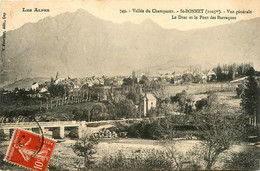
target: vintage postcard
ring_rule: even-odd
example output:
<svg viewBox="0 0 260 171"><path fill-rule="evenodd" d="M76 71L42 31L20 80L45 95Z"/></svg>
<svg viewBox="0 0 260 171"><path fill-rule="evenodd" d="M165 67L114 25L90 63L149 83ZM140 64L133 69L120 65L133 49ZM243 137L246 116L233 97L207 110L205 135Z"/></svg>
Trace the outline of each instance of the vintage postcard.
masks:
<svg viewBox="0 0 260 171"><path fill-rule="evenodd" d="M56 142L53 140L47 138L42 135L38 135L30 132L19 129L16 129L14 133L10 144L6 155L4 160L7 162L15 164L29 169L38 170L46 170L54 148Z"/></svg>
<svg viewBox="0 0 260 171"><path fill-rule="evenodd" d="M256 0L164 0L160 1L152 0L1 0L0 5L0 40L1 44L0 57L0 170L19 170L23 169L44 170L195 170L260 170L260 26L260 2Z"/></svg>

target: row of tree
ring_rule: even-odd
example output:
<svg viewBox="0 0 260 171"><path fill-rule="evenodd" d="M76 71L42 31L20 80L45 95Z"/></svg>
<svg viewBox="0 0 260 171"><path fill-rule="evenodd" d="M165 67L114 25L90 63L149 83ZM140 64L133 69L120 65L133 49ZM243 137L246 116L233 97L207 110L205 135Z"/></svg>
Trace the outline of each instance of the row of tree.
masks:
<svg viewBox="0 0 260 171"><path fill-rule="evenodd" d="M246 75L248 76L247 81L244 86L244 89L241 95L242 100L240 104L242 108L244 113L247 117L249 119L249 123L255 127L256 127L258 121L259 123L260 121L260 87L255 77L256 73L253 67L252 67L247 71Z"/></svg>
<svg viewBox="0 0 260 171"><path fill-rule="evenodd" d="M125 118L131 118L140 117L140 114L133 101L126 98L123 98L117 102L110 102L96 103L93 105L91 105L87 103L82 106L82 107L74 109L72 113L75 120L95 121L106 120L111 120Z"/></svg>
<svg viewBox="0 0 260 171"><path fill-rule="evenodd" d="M228 81L245 76L248 71L252 66L252 64L250 63L248 63L234 64L236 63L228 65L227 64L221 65L216 66L218 67L213 68L213 70L216 74L217 78L217 81L221 81L220 82L224 81Z"/></svg>

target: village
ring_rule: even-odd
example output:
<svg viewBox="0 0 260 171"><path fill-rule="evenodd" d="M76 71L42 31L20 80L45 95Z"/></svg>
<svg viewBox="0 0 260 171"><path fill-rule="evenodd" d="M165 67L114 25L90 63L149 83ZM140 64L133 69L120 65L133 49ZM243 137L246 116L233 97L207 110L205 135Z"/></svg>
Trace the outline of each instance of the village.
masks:
<svg viewBox="0 0 260 171"><path fill-rule="evenodd" d="M157 110L157 117L165 114L159 112L160 108L170 101L174 103L174 97L182 93L188 96L187 94L193 95L190 102L185 101L183 105L189 105L194 111L196 107L196 102L202 98L202 94L206 94L210 92L234 92L236 97L240 97L245 87L244 84L247 77L245 74L252 64L237 64L218 66L212 69L202 70L201 66L191 66L186 70L180 73L146 74L139 71L132 71L131 76L95 77L96 76L81 78L60 78L58 71L55 78L51 77L51 80L43 83L33 82L29 88L16 88L12 90L2 90L1 94L4 104L19 106L21 108L27 106L31 106L37 112L47 111L52 108L69 104L76 104L83 103L90 104L92 113L87 115L95 114L94 109L98 108L100 114L103 110L107 111L108 103L118 110L121 107L115 104L121 103L122 106L129 105L130 113L122 111L117 115L109 110L106 119L114 119L138 117L146 117L150 115L152 111ZM171 111L172 114L181 114L180 109L176 108ZM97 117L93 120L102 120L102 118ZM89 115L87 121L93 121ZM13 111L7 110L10 116ZM259 81L259 75L255 77ZM256 76L260 73L256 71ZM235 107L240 106L237 103ZM6 111L4 107L2 111ZM98 105L100 107L94 107Z"/></svg>
<svg viewBox="0 0 260 171"><path fill-rule="evenodd" d="M34 104L38 102L40 109L44 108L50 108L72 103L87 102L100 102L109 101L118 102L124 97L133 101L140 115L145 117L148 111L155 107L156 109L158 99L166 97L159 97L158 91L162 91L166 85L180 85L192 83L205 84L215 82L217 81L216 73L211 70L202 71L200 66L190 66L190 68L179 74L174 73L154 74L148 76L137 71L133 71L131 76L120 76L108 77L104 76L100 77L72 78L59 78L59 73L57 73L55 79L52 77L50 81L40 84L37 82L33 82L31 88L26 89L18 88L12 91L6 90L3 91L3 98L8 100L9 96L17 96L21 95L24 100L26 95L28 99L34 99Z"/></svg>
<svg viewBox="0 0 260 171"><path fill-rule="evenodd" d="M128 99L132 100L139 112L144 116L151 108L155 108L158 101L163 101L165 97L169 97L187 89L187 86L192 85L216 85L216 87L229 84L228 86L233 88L233 91L237 91L243 87L241 83L243 83L245 79L245 71L240 67L244 67L246 71L251 65L249 64L241 64L236 67L236 71L233 71L232 65L228 66L224 65L221 71L220 65L212 70L204 70L199 66L190 66L190 68L180 73L176 73L150 74L148 75L139 71L133 71L131 76L119 76L109 77L105 76L99 77L71 78L69 77L60 79L58 71L55 78L52 77L50 80L43 83L33 82L30 88L16 88L13 90L3 90L2 92L3 100L9 103L14 100L19 100L19 96L23 99L23 103L27 103L25 99L33 99L33 105L38 104L42 108L52 108L52 106L56 106L66 104L80 102L102 102L107 101L118 102L123 95ZM163 98L160 93L166 89L164 88L170 86L175 87L175 94L173 93L164 94Z"/></svg>
<svg viewBox="0 0 260 171"><path fill-rule="evenodd" d="M259 137L257 132L259 125L259 108L255 108L253 115L243 116L243 99L248 88L248 79L253 78L258 82L256 85L259 97L259 72L254 70L251 64L233 64L231 65L220 65L210 70L204 70L199 66L191 66L186 70L180 73L146 74L136 70L130 76L96 77L96 76L81 78L60 77L58 71L55 77L43 83L33 82L29 88L16 88L12 90L2 90L1 95L2 100L1 110L3 114L0 119L5 125L2 133L5 141L10 139L16 125L27 130L40 133L39 129L32 119L37 120L42 127L45 137L55 138L58 142L51 167L55 170L60 167L71 170L82 168L102 169L126 168L118 163L112 166L104 163L110 155L115 160L120 157L118 152L122 150L127 164L129 158L128 153L134 155L147 155L158 147L161 151L156 151L157 155L172 153L179 157L183 156L173 151L165 151L161 142L173 142L175 148L188 152L204 141L210 141L216 138L224 138L223 134L230 145L226 150L219 144L221 149L215 149L211 152L217 156L225 151L247 148L251 151L259 147ZM92 143L91 148L96 149L94 153L88 156L78 155L78 146L77 142L82 141ZM211 158L217 163L214 167L210 165L204 167L200 162L194 166L183 164L191 159L183 160L182 168L225 168L232 167ZM214 137L208 137L201 129L209 124L215 127ZM73 154L67 166L62 161L69 156L63 150L68 151ZM178 163L159 167L159 170L167 168L178 169ZM244 139L231 146L234 141L231 136ZM245 127L241 128L241 124L245 124L250 131L243 134ZM207 111L215 112L221 118L217 118ZM257 155L250 154L258 165ZM127 168L138 168L136 166L128 163ZM162 158L162 162L166 162L172 158ZM233 157L229 164L238 160ZM204 117L208 117L208 121L204 123ZM0 150L4 150L7 146L4 145ZM252 78L249 73L253 70ZM237 120L241 116L246 118ZM184 148L179 144L186 144ZM141 168L148 164L143 163ZM256 163L253 168L259 167ZM147 153L144 149L152 151ZM225 136L228 131L230 136ZM210 128L203 131L211 131ZM221 150L217 154L215 150ZM10 168L6 164L4 168ZM83 156L85 162L81 161ZM81 162L75 164L76 160ZM232 127L225 127L232 124ZM215 123L216 119L220 123ZM106 148L113 150L107 151ZM223 117L225 121L221 122Z"/></svg>

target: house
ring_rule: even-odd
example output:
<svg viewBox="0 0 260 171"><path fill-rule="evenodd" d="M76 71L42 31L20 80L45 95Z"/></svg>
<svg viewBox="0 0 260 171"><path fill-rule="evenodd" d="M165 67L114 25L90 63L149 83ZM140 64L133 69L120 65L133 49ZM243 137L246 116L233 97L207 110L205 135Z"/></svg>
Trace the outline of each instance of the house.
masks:
<svg viewBox="0 0 260 171"><path fill-rule="evenodd" d="M142 102L140 104L140 111L144 114L142 115L146 116L147 112L151 109L156 107L157 103L157 99L155 97L152 93L146 93L144 97L142 98Z"/></svg>
<svg viewBox="0 0 260 171"><path fill-rule="evenodd" d="M33 89L31 90L36 90L39 86L38 82L35 82L33 83L31 88Z"/></svg>
<svg viewBox="0 0 260 171"><path fill-rule="evenodd" d="M56 85L65 80L65 78L59 78L55 80L55 85Z"/></svg>
<svg viewBox="0 0 260 171"><path fill-rule="evenodd" d="M216 79L217 77L215 72L211 70L206 74L207 76L207 81L212 81Z"/></svg>
<svg viewBox="0 0 260 171"><path fill-rule="evenodd" d="M123 78L117 78L117 80L116 85L121 86L123 85L123 79L125 78L121 77Z"/></svg>
<svg viewBox="0 0 260 171"><path fill-rule="evenodd" d="M41 87L40 93L44 93L48 91L44 86L42 89Z"/></svg>

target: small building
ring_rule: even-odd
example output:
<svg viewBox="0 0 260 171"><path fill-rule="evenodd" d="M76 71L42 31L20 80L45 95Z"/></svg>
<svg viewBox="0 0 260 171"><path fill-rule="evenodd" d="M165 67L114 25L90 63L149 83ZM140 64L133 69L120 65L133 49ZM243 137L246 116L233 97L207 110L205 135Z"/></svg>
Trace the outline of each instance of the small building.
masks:
<svg viewBox="0 0 260 171"><path fill-rule="evenodd" d="M36 90L39 86L38 82L35 82L33 83L31 88L33 89L31 90Z"/></svg>
<svg viewBox="0 0 260 171"><path fill-rule="evenodd" d="M55 80L55 85L56 85L65 80L65 78L59 78Z"/></svg>
<svg viewBox="0 0 260 171"><path fill-rule="evenodd" d="M146 116L147 112L153 108L155 108L157 104L157 100L155 96L151 93L146 93L144 97L142 99L142 103L140 103L140 109L142 114L143 112L143 116Z"/></svg>
<svg viewBox="0 0 260 171"><path fill-rule="evenodd" d="M206 74L207 76L207 81L212 81L216 79L217 77L215 72L211 70L212 71L210 71Z"/></svg>
<svg viewBox="0 0 260 171"><path fill-rule="evenodd" d="M42 89L41 87L40 93L44 93L48 91L44 86Z"/></svg>
<svg viewBox="0 0 260 171"><path fill-rule="evenodd" d="M123 78L118 78L116 84L116 85L121 86L123 85Z"/></svg>

